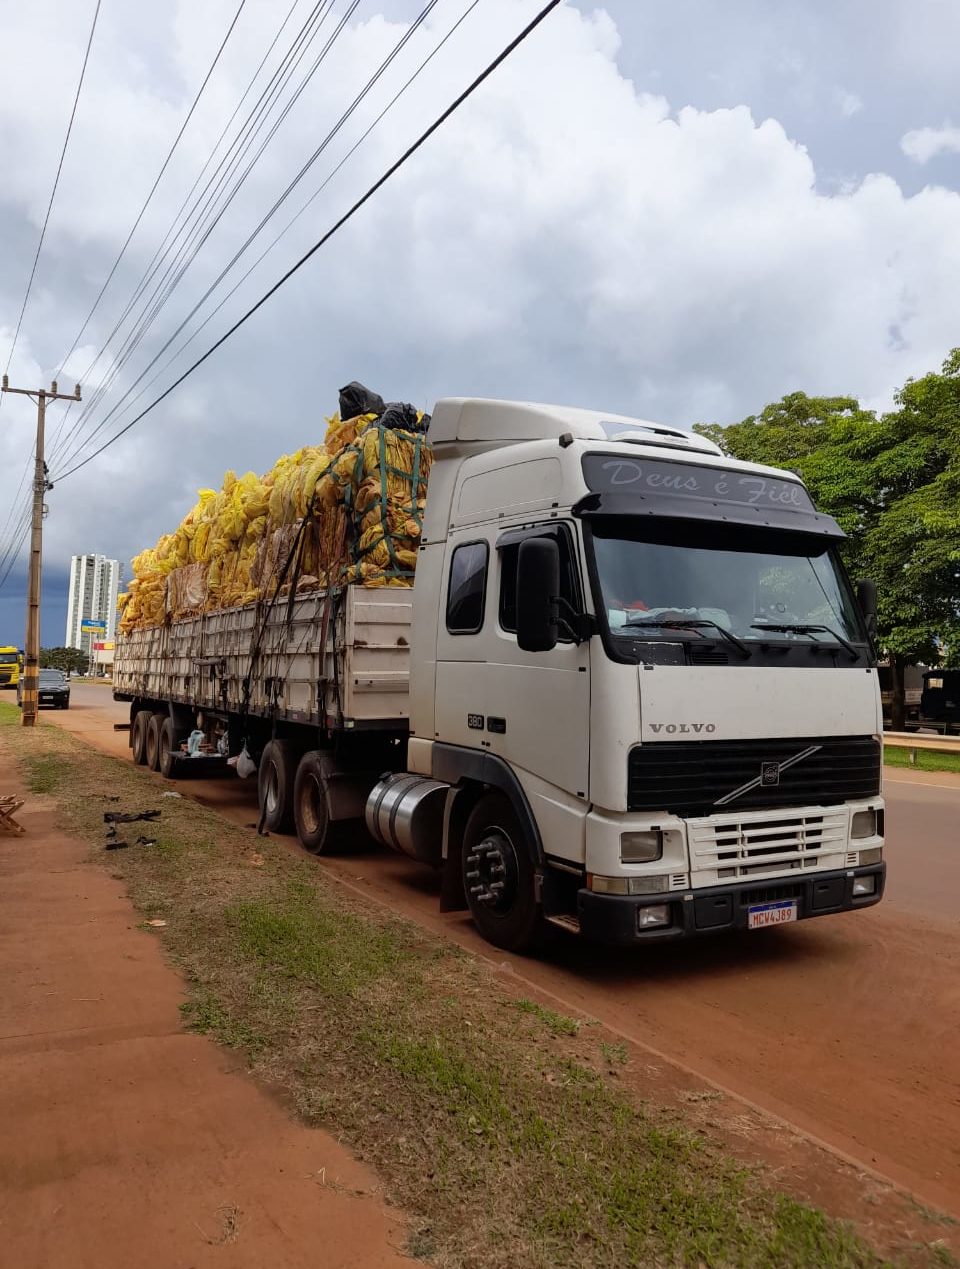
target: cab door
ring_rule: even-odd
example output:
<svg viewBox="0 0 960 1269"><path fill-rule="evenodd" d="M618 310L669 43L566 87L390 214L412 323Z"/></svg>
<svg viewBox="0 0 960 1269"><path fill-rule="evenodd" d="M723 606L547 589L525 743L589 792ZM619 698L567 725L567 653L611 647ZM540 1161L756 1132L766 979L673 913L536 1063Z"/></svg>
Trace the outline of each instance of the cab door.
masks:
<svg viewBox="0 0 960 1269"><path fill-rule="evenodd" d="M547 853L579 860L583 859L583 821L588 803L590 678L589 640L578 645L567 630L553 650L543 653L524 652L516 644L517 559L521 540L532 535L555 537L561 550L561 595L578 612L584 608L575 525L552 521L519 529L452 536L448 543L447 584L437 644L436 740L497 754L514 770L530 801Z"/></svg>

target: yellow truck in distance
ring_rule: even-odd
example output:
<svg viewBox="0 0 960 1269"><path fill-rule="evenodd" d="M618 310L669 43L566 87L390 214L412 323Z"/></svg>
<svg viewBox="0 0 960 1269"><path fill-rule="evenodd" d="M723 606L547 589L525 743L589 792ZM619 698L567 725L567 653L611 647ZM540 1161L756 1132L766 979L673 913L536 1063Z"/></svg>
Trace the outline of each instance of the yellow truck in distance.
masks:
<svg viewBox="0 0 960 1269"><path fill-rule="evenodd" d="M0 689L17 689L22 668L22 652L16 646L9 645L0 647Z"/></svg>

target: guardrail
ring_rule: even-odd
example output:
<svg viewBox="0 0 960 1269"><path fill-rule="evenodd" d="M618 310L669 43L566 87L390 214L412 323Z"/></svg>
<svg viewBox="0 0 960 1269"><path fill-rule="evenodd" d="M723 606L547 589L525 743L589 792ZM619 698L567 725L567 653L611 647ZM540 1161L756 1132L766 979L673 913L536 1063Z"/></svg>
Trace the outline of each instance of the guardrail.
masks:
<svg viewBox="0 0 960 1269"><path fill-rule="evenodd" d="M922 750L960 754L960 736L944 736L910 732L884 732L884 743L909 749L911 766L916 764L918 751Z"/></svg>

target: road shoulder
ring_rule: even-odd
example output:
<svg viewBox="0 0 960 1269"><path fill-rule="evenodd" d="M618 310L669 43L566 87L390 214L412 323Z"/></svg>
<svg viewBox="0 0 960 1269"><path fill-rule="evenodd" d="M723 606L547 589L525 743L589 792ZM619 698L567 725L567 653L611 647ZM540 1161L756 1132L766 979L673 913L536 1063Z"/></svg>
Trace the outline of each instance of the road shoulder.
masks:
<svg viewBox="0 0 960 1269"><path fill-rule="evenodd" d="M125 1266L147 1261L168 1266L316 1266L380 1266L409 1264L399 1250L407 1238L403 1221L383 1204L376 1178L326 1132L304 1126L246 1076L236 1058L182 1026L183 983L166 962L155 933L143 929L121 882L89 861L89 846L61 832L51 802L32 794L20 816L24 837L0 836L0 1082L3 1093L4 1143L0 1150L0 1225L6 1262L26 1269Z"/></svg>

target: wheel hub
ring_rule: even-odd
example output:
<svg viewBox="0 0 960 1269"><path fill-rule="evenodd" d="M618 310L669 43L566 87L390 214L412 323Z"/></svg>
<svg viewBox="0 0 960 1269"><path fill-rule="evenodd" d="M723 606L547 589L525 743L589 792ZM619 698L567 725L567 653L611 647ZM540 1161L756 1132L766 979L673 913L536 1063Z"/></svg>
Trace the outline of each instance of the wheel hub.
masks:
<svg viewBox="0 0 960 1269"><path fill-rule="evenodd" d="M473 902L485 905L497 911L508 909L514 899L516 890L516 865L513 846L509 839L497 829L485 835L478 843L469 849L465 859L465 880L469 895Z"/></svg>

